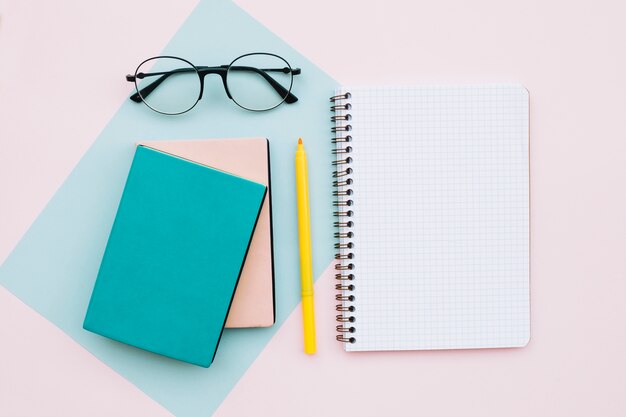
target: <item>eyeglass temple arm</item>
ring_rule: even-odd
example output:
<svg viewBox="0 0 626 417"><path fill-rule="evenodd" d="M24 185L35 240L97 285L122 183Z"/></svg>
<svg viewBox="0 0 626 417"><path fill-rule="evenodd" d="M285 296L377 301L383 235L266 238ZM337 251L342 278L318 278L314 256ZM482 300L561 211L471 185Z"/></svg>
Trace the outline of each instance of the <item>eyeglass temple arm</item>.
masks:
<svg viewBox="0 0 626 417"><path fill-rule="evenodd" d="M131 95L130 99L135 102L141 102L143 97L145 98L150 94L164 81L171 75L178 73L195 72L193 68L181 68L165 72L145 73L138 73L137 76L130 75L126 75L126 80L130 82L135 82L136 78L142 79L148 76L162 75L158 79L147 85L137 92ZM274 89L281 97L286 95L285 101L290 104L298 101L297 97L287 90L279 83L265 72L270 71L276 72L278 71L286 73L291 71L293 75L297 75L301 74L301 68L290 69L288 67L282 68L274 68L260 69L253 67L230 67L239 70L253 71L261 75ZM207 73L223 71L224 67L209 68L211 67L198 67L202 71L210 70Z"/></svg>

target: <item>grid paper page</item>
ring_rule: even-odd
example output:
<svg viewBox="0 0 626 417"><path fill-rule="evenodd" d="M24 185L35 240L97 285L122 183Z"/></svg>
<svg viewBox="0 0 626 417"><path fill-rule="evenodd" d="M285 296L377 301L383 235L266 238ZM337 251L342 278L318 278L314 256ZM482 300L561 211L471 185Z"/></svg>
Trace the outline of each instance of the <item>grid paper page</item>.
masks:
<svg viewBox="0 0 626 417"><path fill-rule="evenodd" d="M353 324L355 343L344 344L347 351L518 347L527 344L530 334L529 289L529 102L527 89L516 85L469 85L465 86L383 87L343 88L336 94L351 93L351 109L339 114L351 114L351 120L339 124L351 124L352 185L345 187L353 190L353 237L341 243L353 242L354 290L346 294L355 296L354 302L344 302L355 307Z"/></svg>

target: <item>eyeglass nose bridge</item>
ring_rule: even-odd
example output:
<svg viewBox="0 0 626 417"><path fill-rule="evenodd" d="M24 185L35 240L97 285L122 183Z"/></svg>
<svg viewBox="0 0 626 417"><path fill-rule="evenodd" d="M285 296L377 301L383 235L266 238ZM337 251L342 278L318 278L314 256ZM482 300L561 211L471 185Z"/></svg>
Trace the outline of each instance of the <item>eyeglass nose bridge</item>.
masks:
<svg viewBox="0 0 626 417"><path fill-rule="evenodd" d="M217 67L199 66L197 68L198 74L200 78L200 92L198 100L202 99L204 88L204 82L206 75L213 74L220 76L226 93L228 98L232 100L233 99L228 88L227 81L227 76L229 65L222 65Z"/></svg>

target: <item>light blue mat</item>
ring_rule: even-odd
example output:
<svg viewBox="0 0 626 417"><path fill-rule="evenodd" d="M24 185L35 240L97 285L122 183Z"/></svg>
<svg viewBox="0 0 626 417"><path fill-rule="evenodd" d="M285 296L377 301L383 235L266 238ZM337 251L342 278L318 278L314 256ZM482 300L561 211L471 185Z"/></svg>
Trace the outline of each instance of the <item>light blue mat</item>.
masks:
<svg viewBox="0 0 626 417"><path fill-rule="evenodd" d="M293 66L302 68L302 75L295 80L294 92L301 100L294 105L284 105L270 112L254 113L242 110L226 97L219 78L207 77L203 100L187 115L171 117L156 114L144 106L126 101L100 135L0 269L0 283L177 416L210 416L299 302L299 277L294 170L294 154L298 136L303 136L308 150L313 235L314 273L317 277L332 259L331 153L328 97L332 94L336 82L236 6L225 0L201 2L162 53L184 57L199 65L225 64L243 53L258 51L274 52L286 58ZM226 330L213 365L208 369L185 364L122 345L83 330L82 323L98 268L132 158L136 141L147 139L177 139L250 136L270 138L276 272L277 323L273 328ZM136 62L126 63L131 73L139 61L148 57L138 56ZM125 83L124 74L119 74L119 83ZM323 338L323 329L317 329Z"/></svg>

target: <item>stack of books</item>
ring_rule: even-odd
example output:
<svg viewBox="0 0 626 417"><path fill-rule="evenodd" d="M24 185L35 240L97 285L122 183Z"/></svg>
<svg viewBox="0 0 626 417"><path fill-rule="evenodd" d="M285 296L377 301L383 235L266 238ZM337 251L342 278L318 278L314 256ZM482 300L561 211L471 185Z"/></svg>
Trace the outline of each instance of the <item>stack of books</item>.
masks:
<svg viewBox="0 0 626 417"><path fill-rule="evenodd" d="M275 314L269 159L269 144L265 138L241 139L142 142L138 144L93 291L83 326L87 330L130 345L179 360L206 367L212 364L224 327L268 327L275 322Z"/></svg>

